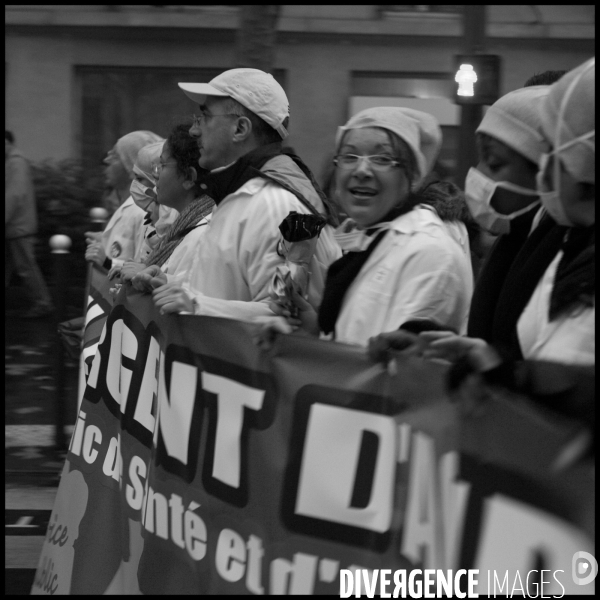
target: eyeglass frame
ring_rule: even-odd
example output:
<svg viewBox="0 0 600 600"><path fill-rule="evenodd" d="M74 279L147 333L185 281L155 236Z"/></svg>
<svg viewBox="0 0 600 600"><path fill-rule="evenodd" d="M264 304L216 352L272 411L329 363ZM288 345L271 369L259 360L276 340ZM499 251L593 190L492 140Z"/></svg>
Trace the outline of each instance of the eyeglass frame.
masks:
<svg viewBox="0 0 600 600"><path fill-rule="evenodd" d="M210 113L205 110L201 110L199 118L195 113L192 114L193 122L193 127L199 127L201 123L205 120L210 117L227 116L234 116L238 117L242 116L235 113L224 113L214 114Z"/></svg>
<svg viewBox="0 0 600 600"><path fill-rule="evenodd" d="M387 172L394 167L403 167L407 166L407 162L398 160L388 156L380 154L372 155L357 155L349 153L343 153L335 156L333 160L334 165L344 170L350 170L356 168L361 164L362 160L366 160L373 169L379 172ZM354 157L359 160L353 165L340 165L338 158L344 156ZM378 165L369 159L379 157L389 158L392 162L388 165Z"/></svg>
<svg viewBox="0 0 600 600"><path fill-rule="evenodd" d="M159 162L153 165L152 168L151 172L152 174L155 178L159 178L161 172L164 167L172 165L177 165L177 162L173 161L174 162L169 162L165 163Z"/></svg>

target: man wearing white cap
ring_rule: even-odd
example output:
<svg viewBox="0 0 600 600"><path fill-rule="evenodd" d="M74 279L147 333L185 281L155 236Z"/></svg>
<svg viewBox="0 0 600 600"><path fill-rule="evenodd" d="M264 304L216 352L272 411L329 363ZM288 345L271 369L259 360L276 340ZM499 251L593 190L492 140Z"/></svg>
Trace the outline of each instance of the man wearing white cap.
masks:
<svg viewBox="0 0 600 600"><path fill-rule="evenodd" d="M210 223L195 249L190 271L174 275L174 279L154 290L154 302L164 312L184 312L241 319L272 315L268 305L270 284L277 268L285 260L276 252L280 237L279 226L291 211L320 214L332 222L332 217L325 198L307 167L297 156L282 153L281 143L288 135L289 106L285 92L271 75L256 69L243 68L226 71L208 83L179 83L180 88L200 107L200 117L196 117L190 132L197 140L201 150L199 182L201 186L216 202ZM315 306L319 305L327 266L341 255L329 225L322 230L310 266L311 277L307 298ZM164 282L160 275L152 282L156 285Z"/></svg>

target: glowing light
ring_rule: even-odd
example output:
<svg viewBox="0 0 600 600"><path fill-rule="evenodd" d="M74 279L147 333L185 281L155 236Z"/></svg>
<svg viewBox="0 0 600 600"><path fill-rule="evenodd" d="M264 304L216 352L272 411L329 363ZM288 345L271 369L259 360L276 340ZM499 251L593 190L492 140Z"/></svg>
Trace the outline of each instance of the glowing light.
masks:
<svg viewBox="0 0 600 600"><path fill-rule="evenodd" d="M461 64L459 69L455 77L455 81L459 84L457 95L462 96L474 96L474 84L477 80L477 76L472 65L468 64Z"/></svg>

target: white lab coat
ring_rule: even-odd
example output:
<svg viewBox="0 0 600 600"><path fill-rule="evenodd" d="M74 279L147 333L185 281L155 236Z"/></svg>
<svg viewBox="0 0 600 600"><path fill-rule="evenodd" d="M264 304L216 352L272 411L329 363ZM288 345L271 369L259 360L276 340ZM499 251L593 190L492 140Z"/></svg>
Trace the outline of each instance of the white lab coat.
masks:
<svg viewBox="0 0 600 600"><path fill-rule="evenodd" d="M397 329L405 322L414 318L424 318L433 319L460 332L465 333L473 286L473 277L469 254L431 206L420 205L394 220L389 231L375 249L346 293L335 328L335 341L366 346L370 337Z"/></svg>
<svg viewBox="0 0 600 600"><path fill-rule="evenodd" d="M130 196L113 214L102 234L101 240L106 256L112 260L112 266L122 266L125 261L135 259L144 242L144 228L145 211L138 207Z"/></svg>
<svg viewBox="0 0 600 600"><path fill-rule="evenodd" d="M561 250L546 270L518 321L517 330L520 347L524 358L580 365L595 365L595 307L580 308L570 313L566 312L551 322L549 320L549 303L558 265L563 255Z"/></svg>
<svg viewBox="0 0 600 600"><path fill-rule="evenodd" d="M211 214L200 220L194 229L189 232L175 249L165 263L161 266L161 270L166 274L168 282L177 281L184 281L191 268L200 236L204 234L211 219Z"/></svg>
<svg viewBox="0 0 600 600"><path fill-rule="evenodd" d="M254 178L247 182L235 192L224 198L213 210L211 221L200 235L193 254L191 267L183 282L195 304L195 314L250 320L255 317L274 315L268 306L270 285L277 266L284 264L284 259L277 254L277 246L281 236L279 226L291 210L303 213L310 212L295 195L276 184L261 178ZM341 251L333 237L333 229L327 225L321 232L310 266L311 273L307 300L316 308L320 304L326 273L330 264L341 256ZM322 204L317 209L324 213Z"/></svg>

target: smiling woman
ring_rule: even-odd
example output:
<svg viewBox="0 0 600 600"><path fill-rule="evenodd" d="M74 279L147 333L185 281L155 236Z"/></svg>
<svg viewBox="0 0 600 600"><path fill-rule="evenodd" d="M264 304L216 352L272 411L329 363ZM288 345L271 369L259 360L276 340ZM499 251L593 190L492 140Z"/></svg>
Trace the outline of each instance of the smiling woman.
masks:
<svg viewBox="0 0 600 600"><path fill-rule="evenodd" d="M335 194L349 218L336 232L336 239L346 254L330 266L322 302L318 314L312 313L307 303L298 302L304 327L314 333L333 334L335 341L366 345L370 337L417 320L459 331L465 329L473 282L466 226L460 220L466 213L464 202L457 189L450 184L432 184L421 190L421 183L432 169L441 145L441 130L436 120L426 113L406 108L382 107L361 111L338 131L335 180Z"/></svg>

